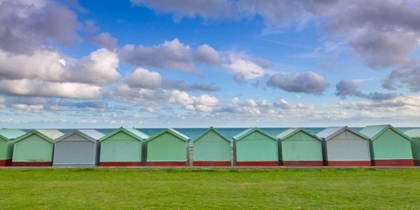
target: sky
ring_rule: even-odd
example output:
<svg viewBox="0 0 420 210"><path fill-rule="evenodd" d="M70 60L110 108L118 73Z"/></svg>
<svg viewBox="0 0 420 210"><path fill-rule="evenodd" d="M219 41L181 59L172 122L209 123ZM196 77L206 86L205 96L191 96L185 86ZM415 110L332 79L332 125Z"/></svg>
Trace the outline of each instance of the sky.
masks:
<svg viewBox="0 0 420 210"><path fill-rule="evenodd" d="M116 1L62 0L58 1L40 0L0 0L0 127L38 128L113 128L122 126L133 127L286 127L363 126L377 124L389 124L406 127L420 126L420 0L358 0L350 1L330 0L286 1L270 0L120 0Z"/></svg>

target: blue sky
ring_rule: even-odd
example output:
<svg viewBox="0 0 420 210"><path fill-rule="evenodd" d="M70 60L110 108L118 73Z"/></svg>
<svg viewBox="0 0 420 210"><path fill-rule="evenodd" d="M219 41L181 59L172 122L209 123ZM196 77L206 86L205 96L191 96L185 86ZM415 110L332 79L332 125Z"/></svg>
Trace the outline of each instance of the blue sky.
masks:
<svg viewBox="0 0 420 210"><path fill-rule="evenodd" d="M419 126L420 112L420 65L419 61L420 25L419 1L388 0L360 1L329 1L225 0L203 1L197 0L132 0L110 1L64 0L59 1L37 0L0 0L0 106L0 124L5 127L38 128L42 127L71 128L91 127L95 128L127 126L138 127L244 127L253 126L264 127L363 126L373 124L391 124L397 126Z"/></svg>

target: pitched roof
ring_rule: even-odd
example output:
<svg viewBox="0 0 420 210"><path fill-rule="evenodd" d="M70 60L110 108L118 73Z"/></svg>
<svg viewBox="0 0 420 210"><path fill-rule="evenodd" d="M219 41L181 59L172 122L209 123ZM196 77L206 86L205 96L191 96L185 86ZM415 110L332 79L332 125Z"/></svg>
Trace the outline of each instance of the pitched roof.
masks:
<svg viewBox="0 0 420 210"><path fill-rule="evenodd" d="M420 129L411 129L404 132L407 136L408 136L412 138L419 138L420 140Z"/></svg>
<svg viewBox="0 0 420 210"><path fill-rule="evenodd" d="M212 131L219 135L223 139L229 142L231 141L225 136L221 133L212 127L211 127L208 129L196 138L195 139L193 142L194 142L198 140L204 136L208 133Z"/></svg>
<svg viewBox="0 0 420 210"><path fill-rule="evenodd" d="M251 128L247 129L244 131L238 134L233 137L234 140L239 141L248 135L254 132L258 132L276 141L277 141L277 138L272 136L273 135L271 135L256 127L255 128Z"/></svg>
<svg viewBox="0 0 420 210"><path fill-rule="evenodd" d="M346 126L342 127L329 127L323 130L316 134L317 136L326 140L327 141L333 138L343 132L348 131L358 136L367 140L369 140L369 137L364 135L363 134L352 129Z"/></svg>
<svg viewBox="0 0 420 210"><path fill-rule="evenodd" d="M312 137L320 141L323 140L314 134L302 128L290 128L286 130L278 134L279 135L275 136L281 140L285 140L291 136L299 132L303 132Z"/></svg>
<svg viewBox="0 0 420 210"><path fill-rule="evenodd" d="M389 130L389 129L393 131L398 134L404 138L408 140L410 140L410 136L409 138L407 135L390 125L369 125L371 126L367 126L359 132L367 136L373 141L375 140L385 132Z"/></svg>
<svg viewBox="0 0 420 210"><path fill-rule="evenodd" d="M99 139L100 141L104 141L116 134L120 132L123 132L130 136L139 141L143 141L148 139L149 137L149 136L138 130L134 128L127 128L121 127L104 136Z"/></svg>
<svg viewBox="0 0 420 210"><path fill-rule="evenodd" d="M104 134L95 130L72 130L72 131L60 137L55 140L57 142L61 141L67 138L72 135L77 134L82 136L86 139L92 142L96 142L97 141L102 137L104 136Z"/></svg>
<svg viewBox="0 0 420 210"><path fill-rule="evenodd" d="M165 133L169 133L175 136L181 140L186 142L190 140L190 138L183 134L171 128L166 128L168 129L165 129L157 133L148 139L147 140L147 141L151 141L155 139Z"/></svg>
<svg viewBox="0 0 420 210"><path fill-rule="evenodd" d="M35 130L41 133L49 138L53 140L65 134L63 133L58 130L50 129L51 130L37 129L39 130Z"/></svg>
<svg viewBox="0 0 420 210"><path fill-rule="evenodd" d="M28 137L32 135L36 135L49 142L54 143L54 140L59 137L65 134L57 130L33 130L15 139L14 143L15 143L19 142Z"/></svg>
<svg viewBox="0 0 420 210"><path fill-rule="evenodd" d="M0 136L4 137L6 139L14 139L25 134L26 132L23 131L19 129L9 129L3 128L1 129L0 130Z"/></svg>

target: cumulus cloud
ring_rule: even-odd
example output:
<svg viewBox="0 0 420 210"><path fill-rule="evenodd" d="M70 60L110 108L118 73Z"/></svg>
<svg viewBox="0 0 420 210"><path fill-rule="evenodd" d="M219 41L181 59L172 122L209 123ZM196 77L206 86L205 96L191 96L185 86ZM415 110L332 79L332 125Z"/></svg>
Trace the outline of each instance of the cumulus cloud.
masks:
<svg viewBox="0 0 420 210"><path fill-rule="evenodd" d="M396 88L399 84L403 84L410 88L411 92L419 92L420 90L420 66L414 66L416 67L411 67L398 69L394 70L389 74L387 78L382 81L382 86L386 89L393 90L397 89Z"/></svg>
<svg viewBox="0 0 420 210"><path fill-rule="evenodd" d="M133 73L129 73L125 79L124 82L129 85L133 87L149 88L152 89L160 87L162 82L162 79L159 73L155 72L150 72L149 70L142 68L137 68Z"/></svg>
<svg viewBox="0 0 420 210"><path fill-rule="evenodd" d="M242 72L238 72L234 74L233 78L237 83L241 84L245 82L245 77Z"/></svg>
<svg viewBox="0 0 420 210"><path fill-rule="evenodd" d="M176 89L182 91L196 91L215 92L220 91L220 87L215 84L211 83L212 84L202 83L194 84L190 84L184 81L180 80L176 80L164 79L161 87L164 89Z"/></svg>
<svg viewBox="0 0 420 210"><path fill-rule="evenodd" d="M308 94L322 94L329 85L325 79L325 78L313 72L306 72L304 73L295 73L290 75L282 74L275 74L270 77L266 83L269 86L281 89L288 92L300 92Z"/></svg>
<svg viewBox="0 0 420 210"><path fill-rule="evenodd" d="M254 58L250 56L241 54L239 53L229 52L225 54L224 62L223 62L222 66L229 71L234 74L234 78L237 82L261 77L266 75L267 74L272 73L272 71L265 68L253 61Z"/></svg>
<svg viewBox="0 0 420 210"><path fill-rule="evenodd" d="M160 45L150 47L141 45L135 48L133 45L125 45L119 52L119 56L124 62L134 66L149 66L164 69L177 70L187 72L195 70L195 64L198 63L215 64L219 63L219 57L217 51L207 45L201 45L196 49L194 49L189 46L181 43L177 38L171 41L164 41L164 43Z"/></svg>
<svg viewBox="0 0 420 210"><path fill-rule="evenodd" d="M358 90L358 86L357 86L356 82L355 82L351 80L341 80L336 86L336 91L335 95L344 98L347 96L353 96L367 99L372 100L385 100L394 99L398 97L399 97L399 95L395 93L386 93L376 92L368 93L364 93Z"/></svg>
<svg viewBox="0 0 420 210"><path fill-rule="evenodd" d="M101 28L97 27L93 21L87 21L85 28L85 32L87 36L87 40L97 45L102 48L105 48L111 51L117 49L117 45L118 39L117 39L107 32L97 34L100 29Z"/></svg>

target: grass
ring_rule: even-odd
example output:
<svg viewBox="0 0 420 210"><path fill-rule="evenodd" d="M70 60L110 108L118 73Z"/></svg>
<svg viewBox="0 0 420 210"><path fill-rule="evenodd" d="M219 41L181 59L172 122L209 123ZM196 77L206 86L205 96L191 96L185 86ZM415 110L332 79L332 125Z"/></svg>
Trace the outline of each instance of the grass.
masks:
<svg viewBox="0 0 420 210"><path fill-rule="evenodd" d="M0 209L180 209L418 209L420 205L420 170L416 169L292 169L268 170L212 170L156 169L139 170L135 169L2 169L0 173Z"/></svg>

